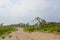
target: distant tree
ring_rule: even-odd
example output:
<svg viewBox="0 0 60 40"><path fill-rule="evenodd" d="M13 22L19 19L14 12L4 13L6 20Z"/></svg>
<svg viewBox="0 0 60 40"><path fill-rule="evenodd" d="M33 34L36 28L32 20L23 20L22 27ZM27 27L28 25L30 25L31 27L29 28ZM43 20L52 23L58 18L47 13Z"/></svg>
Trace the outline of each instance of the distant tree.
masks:
<svg viewBox="0 0 60 40"><path fill-rule="evenodd" d="M48 24L56 24L56 22L48 22Z"/></svg>
<svg viewBox="0 0 60 40"><path fill-rule="evenodd" d="M16 24L22 27L26 26L25 25L24 23L18 23L20 24Z"/></svg>
<svg viewBox="0 0 60 40"><path fill-rule="evenodd" d="M1 26L3 26L3 23L1 23Z"/></svg>
<svg viewBox="0 0 60 40"><path fill-rule="evenodd" d="M26 26L29 26L29 23L27 23Z"/></svg>

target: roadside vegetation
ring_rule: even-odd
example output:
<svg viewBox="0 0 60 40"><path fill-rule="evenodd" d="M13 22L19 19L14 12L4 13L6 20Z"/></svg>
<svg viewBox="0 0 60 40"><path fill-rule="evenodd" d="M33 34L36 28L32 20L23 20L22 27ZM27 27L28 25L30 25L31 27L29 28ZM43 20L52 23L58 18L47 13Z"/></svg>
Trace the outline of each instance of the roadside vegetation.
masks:
<svg viewBox="0 0 60 40"><path fill-rule="evenodd" d="M24 27L24 31L29 32L39 31L42 32L54 32L58 33L59 32L60 34L60 23L55 23L57 24L51 24L43 25L36 29L37 28L33 26L32 28L32 26Z"/></svg>
<svg viewBox="0 0 60 40"><path fill-rule="evenodd" d="M14 27L0 27L0 37L5 36L16 30L16 28Z"/></svg>
<svg viewBox="0 0 60 40"><path fill-rule="evenodd" d="M51 24L45 25L39 28L39 30L45 32L43 31L52 32L60 32L60 23L55 23L57 24Z"/></svg>

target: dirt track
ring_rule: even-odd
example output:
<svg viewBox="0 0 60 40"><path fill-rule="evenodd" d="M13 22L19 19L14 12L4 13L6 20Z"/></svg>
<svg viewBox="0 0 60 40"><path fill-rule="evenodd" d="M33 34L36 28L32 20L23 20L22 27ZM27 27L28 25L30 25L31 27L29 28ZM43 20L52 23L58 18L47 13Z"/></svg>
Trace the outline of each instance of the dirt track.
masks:
<svg viewBox="0 0 60 40"><path fill-rule="evenodd" d="M17 31L12 33L11 32L12 36L11 38L7 37L4 39L0 39L1 40L60 40L60 35L55 35L51 33L46 33L38 32L28 33L21 31L24 29L21 28Z"/></svg>

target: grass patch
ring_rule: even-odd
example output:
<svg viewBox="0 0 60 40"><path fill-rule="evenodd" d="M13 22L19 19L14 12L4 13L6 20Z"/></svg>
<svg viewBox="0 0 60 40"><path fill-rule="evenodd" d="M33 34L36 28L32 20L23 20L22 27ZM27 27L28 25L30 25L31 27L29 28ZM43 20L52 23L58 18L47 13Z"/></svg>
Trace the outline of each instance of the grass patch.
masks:
<svg viewBox="0 0 60 40"><path fill-rule="evenodd" d="M60 33L60 23L55 23L57 24L49 24L41 26L38 30L41 32L51 32L56 33ZM24 31L27 32L32 32L37 31L36 28L37 27L31 26L32 27L28 26L26 27L24 27Z"/></svg>
<svg viewBox="0 0 60 40"><path fill-rule="evenodd" d="M7 35L16 30L16 28L12 27L0 27L0 37L6 35Z"/></svg>
<svg viewBox="0 0 60 40"><path fill-rule="evenodd" d="M28 27L24 27L24 31L27 32L34 32L35 30L35 28L33 27L26 26Z"/></svg>

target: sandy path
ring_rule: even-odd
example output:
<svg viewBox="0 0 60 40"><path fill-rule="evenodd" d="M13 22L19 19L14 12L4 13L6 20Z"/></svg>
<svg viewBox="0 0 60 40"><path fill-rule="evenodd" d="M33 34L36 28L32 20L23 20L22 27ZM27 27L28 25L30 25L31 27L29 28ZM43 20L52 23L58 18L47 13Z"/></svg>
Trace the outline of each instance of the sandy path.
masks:
<svg viewBox="0 0 60 40"><path fill-rule="evenodd" d="M22 31L22 29L21 27L18 31L11 33L12 37L11 38L7 37L4 39L2 40L35 40L29 36L29 35Z"/></svg>
<svg viewBox="0 0 60 40"><path fill-rule="evenodd" d="M4 39L3 40L60 40L60 35L55 35L51 33L47 33L37 32L28 33L21 31L24 29L21 28L17 31L12 33L12 37L11 38L7 37ZM0 39L1 40L3 39Z"/></svg>
<svg viewBox="0 0 60 40"><path fill-rule="evenodd" d="M36 40L60 40L60 35L55 35L51 33L46 33L38 32L34 32L29 35Z"/></svg>

